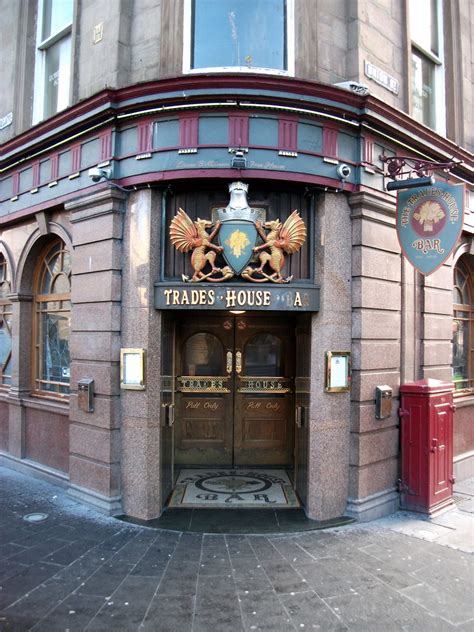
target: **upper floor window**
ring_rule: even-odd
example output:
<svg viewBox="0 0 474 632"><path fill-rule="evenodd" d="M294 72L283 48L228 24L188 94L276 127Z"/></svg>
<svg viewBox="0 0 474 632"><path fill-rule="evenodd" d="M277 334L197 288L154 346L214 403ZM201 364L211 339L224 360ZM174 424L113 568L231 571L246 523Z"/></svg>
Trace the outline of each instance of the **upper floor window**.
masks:
<svg viewBox="0 0 474 632"><path fill-rule="evenodd" d="M446 126L445 116L442 17L442 0L410 0L411 60L412 96L411 110L412 116L419 122L424 124L444 135Z"/></svg>
<svg viewBox="0 0 474 632"><path fill-rule="evenodd" d="M457 391L470 389L474 389L474 255L462 255L454 269L453 308L453 379Z"/></svg>
<svg viewBox="0 0 474 632"><path fill-rule="evenodd" d="M46 248L39 260L36 271L34 297L35 306L34 315L34 333L35 343L34 374L35 378L34 389L37 394L47 394L59 396L69 395L70 371L69 336L70 332L71 300L70 294L71 272L71 256L61 240L57 240Z"/></svg>
<svg viewBox="0 0 474 632"><path fill-rule="evenodd" d="M290 75L294 75L294 0L185 0L184 36L185 40L184 59L184 72L229 71L258 72Z"/></svg>
<svg viewBox="0 0 474 632"><path fill-rule="evenodd" d="M8 264L2 254L0 256L0 385L6 385L11 384L11 361L12 339L11 324L12 326L12 307L8 295L11 291L11 287Z"/></svg>
<svg viewBox="0 0 474 632"><path fill-rule="evenodd" d="M34 123L52 116L69 105L70 97L71 57L71 36L73 16L73 0L38 0L37 38L37 51L35 64Z"/></svg>

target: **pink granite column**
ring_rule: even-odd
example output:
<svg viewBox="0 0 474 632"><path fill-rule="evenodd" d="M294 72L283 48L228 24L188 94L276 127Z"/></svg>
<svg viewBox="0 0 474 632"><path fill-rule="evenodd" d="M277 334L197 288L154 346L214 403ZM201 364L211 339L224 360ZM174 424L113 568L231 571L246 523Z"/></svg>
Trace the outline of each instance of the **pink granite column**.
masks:
<svg viewBox="0 0 474 632"><path fill-rule="evenodd" d="M326 351L351 351L351 231L350 210L344 195L326 194L317 200L316 227L316 276L321 285L320 310L312 319L311 332L311 402L310 407L308 513L311 518L323 520L344 515L348 496L350 417L350 393L326 393L324 363Z"/></svg>
<svg viewBox="0 0 474 632"><path fill-rule="evenodd" d="M21 358L21 362L13 362L12 369L11 384L8 397L9 411L8 452L13 456L20 459L25 457L25 413L22 403L22 397L30 393L31 389L31 340L30 336L21 335L21 332L31 331L32 315L32 296L17 293L8 295L12 305L12 358Z"/></svg>
<svg viewBox="0 0 474 632"><path fill-rule="evenodd" d="M160 433L161 387L160 371L161 351L161 313L154 309L154 282L159 279L160 256L161 194L151 190L142 190L130 195L125 224L123 254L122 347L143 348L146 354L145 391L122 390L122 461L123 505L126 514L146 520L160 516L162 506L160 478Z"/></svg>
<svg viewBox="0 0 474 632"><path fill-rule="evenodd" d="M72 315L70 348L71 358L70 439L70 494L84 502L91 504L100 510L112 514L121 512L119 355L120 349L123 220L126 208L126 194L113 189L106 189L71 202L66 207L71 213L74 249L72 268ZM78 407L77 384L83 378L95 380L94 412L86 412Z"/></svg>
<svg viewBox="0 0 474 632"><path fill-rule="evenodd" d="M416 277L403 261L395 229L395 204L388 197L379 194L357 193L349 198L352 214L352 274L353 282L352 297L353 319L353 374L349 494L348 513L361 520L370 520L391 513L397 509L399 500L397 491L399 427L398 408L398 394L401 374L410 375L417 371L419 360L417 341L420 324L418 307L419 295ZM377 419L375 408L375 389L383 385L391 386L393 394L392 414L384 419Z"/></svg>

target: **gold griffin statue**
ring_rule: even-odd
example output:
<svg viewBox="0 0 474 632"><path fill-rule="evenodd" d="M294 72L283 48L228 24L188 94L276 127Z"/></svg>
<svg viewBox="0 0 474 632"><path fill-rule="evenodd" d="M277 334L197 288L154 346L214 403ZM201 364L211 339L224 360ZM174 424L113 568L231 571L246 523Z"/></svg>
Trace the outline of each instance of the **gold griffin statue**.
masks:
<svg viewBox="0 0 474 632"><path fill-rule="evenodd" d="M254 253L260 252L259 256L260 266L256 268L248 267L242 272L242 276L248 280L255 282L262 282L271 281L277 283L287 283L291 281L292 276L284 278L281 273L285 263L285 253L291 254L297 252L305 242L307 234L305 225L296 209L283 223L279 220L268 221L263 224L256 222L257 231L264 243L253 248ZM268 266L273 272L268 274L264 267ZM268 235L264 232L263 228L269 229Z"/></svg>
<svg viewBox="0 0 474 632"><path fill-rule="evenodd" d="M194 282L206 281L220 282L230 278L235 275L229 266L221 268L215 266L216 255L224 249L211 242L219 231L221 223L217 221L210 235L206 229L212 227L212 222L198 218L194 222L184 210L180 208L177 214L172 220L170 226L170 240L179 252L185 253L193 250L191 257L191 263L194 273L191 279L183 274L183 280ZM206 273L202 270L209 264L212 270Z"/></svg>

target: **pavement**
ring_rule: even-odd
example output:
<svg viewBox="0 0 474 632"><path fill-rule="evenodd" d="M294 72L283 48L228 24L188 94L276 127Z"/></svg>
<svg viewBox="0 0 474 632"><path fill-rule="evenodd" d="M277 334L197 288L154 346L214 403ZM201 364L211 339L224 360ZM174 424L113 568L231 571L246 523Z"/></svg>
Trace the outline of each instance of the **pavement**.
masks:
<svg viewBox="0 0 474 632"><path fill-rule="evenodd" d="M0 631L128 631L213 632L310 630L363 632L474 630L474 478L455 486L456 507L431 519L406 511L372 522L287 534L206 534L152 528L131 524L101 515L76 503L60 488L0 466ZM32 523L24 519L30 514L43 514L44 520Z"/></svg>

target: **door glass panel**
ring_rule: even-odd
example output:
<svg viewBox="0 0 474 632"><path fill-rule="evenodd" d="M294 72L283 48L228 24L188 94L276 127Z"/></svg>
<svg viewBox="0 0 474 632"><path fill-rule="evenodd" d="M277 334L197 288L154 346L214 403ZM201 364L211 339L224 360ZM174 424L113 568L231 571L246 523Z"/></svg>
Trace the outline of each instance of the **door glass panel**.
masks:
<svg viewBox="0 0 474 632"><path fill-rule="evenodd" d="M265 333L254 335L247 343L244 352L244 373L248 376L283 376L283 364L281 355L281 340L275 336Z"/></svg>
<svg viewBox="0 0 474 632"><path fill-rule="evenodd" d="M221 343L217 337L212 334L206 333L198 333L191 336L185 343L183 374L190 376L220 376L225 374L224 363L224 352Z"/></svg>

